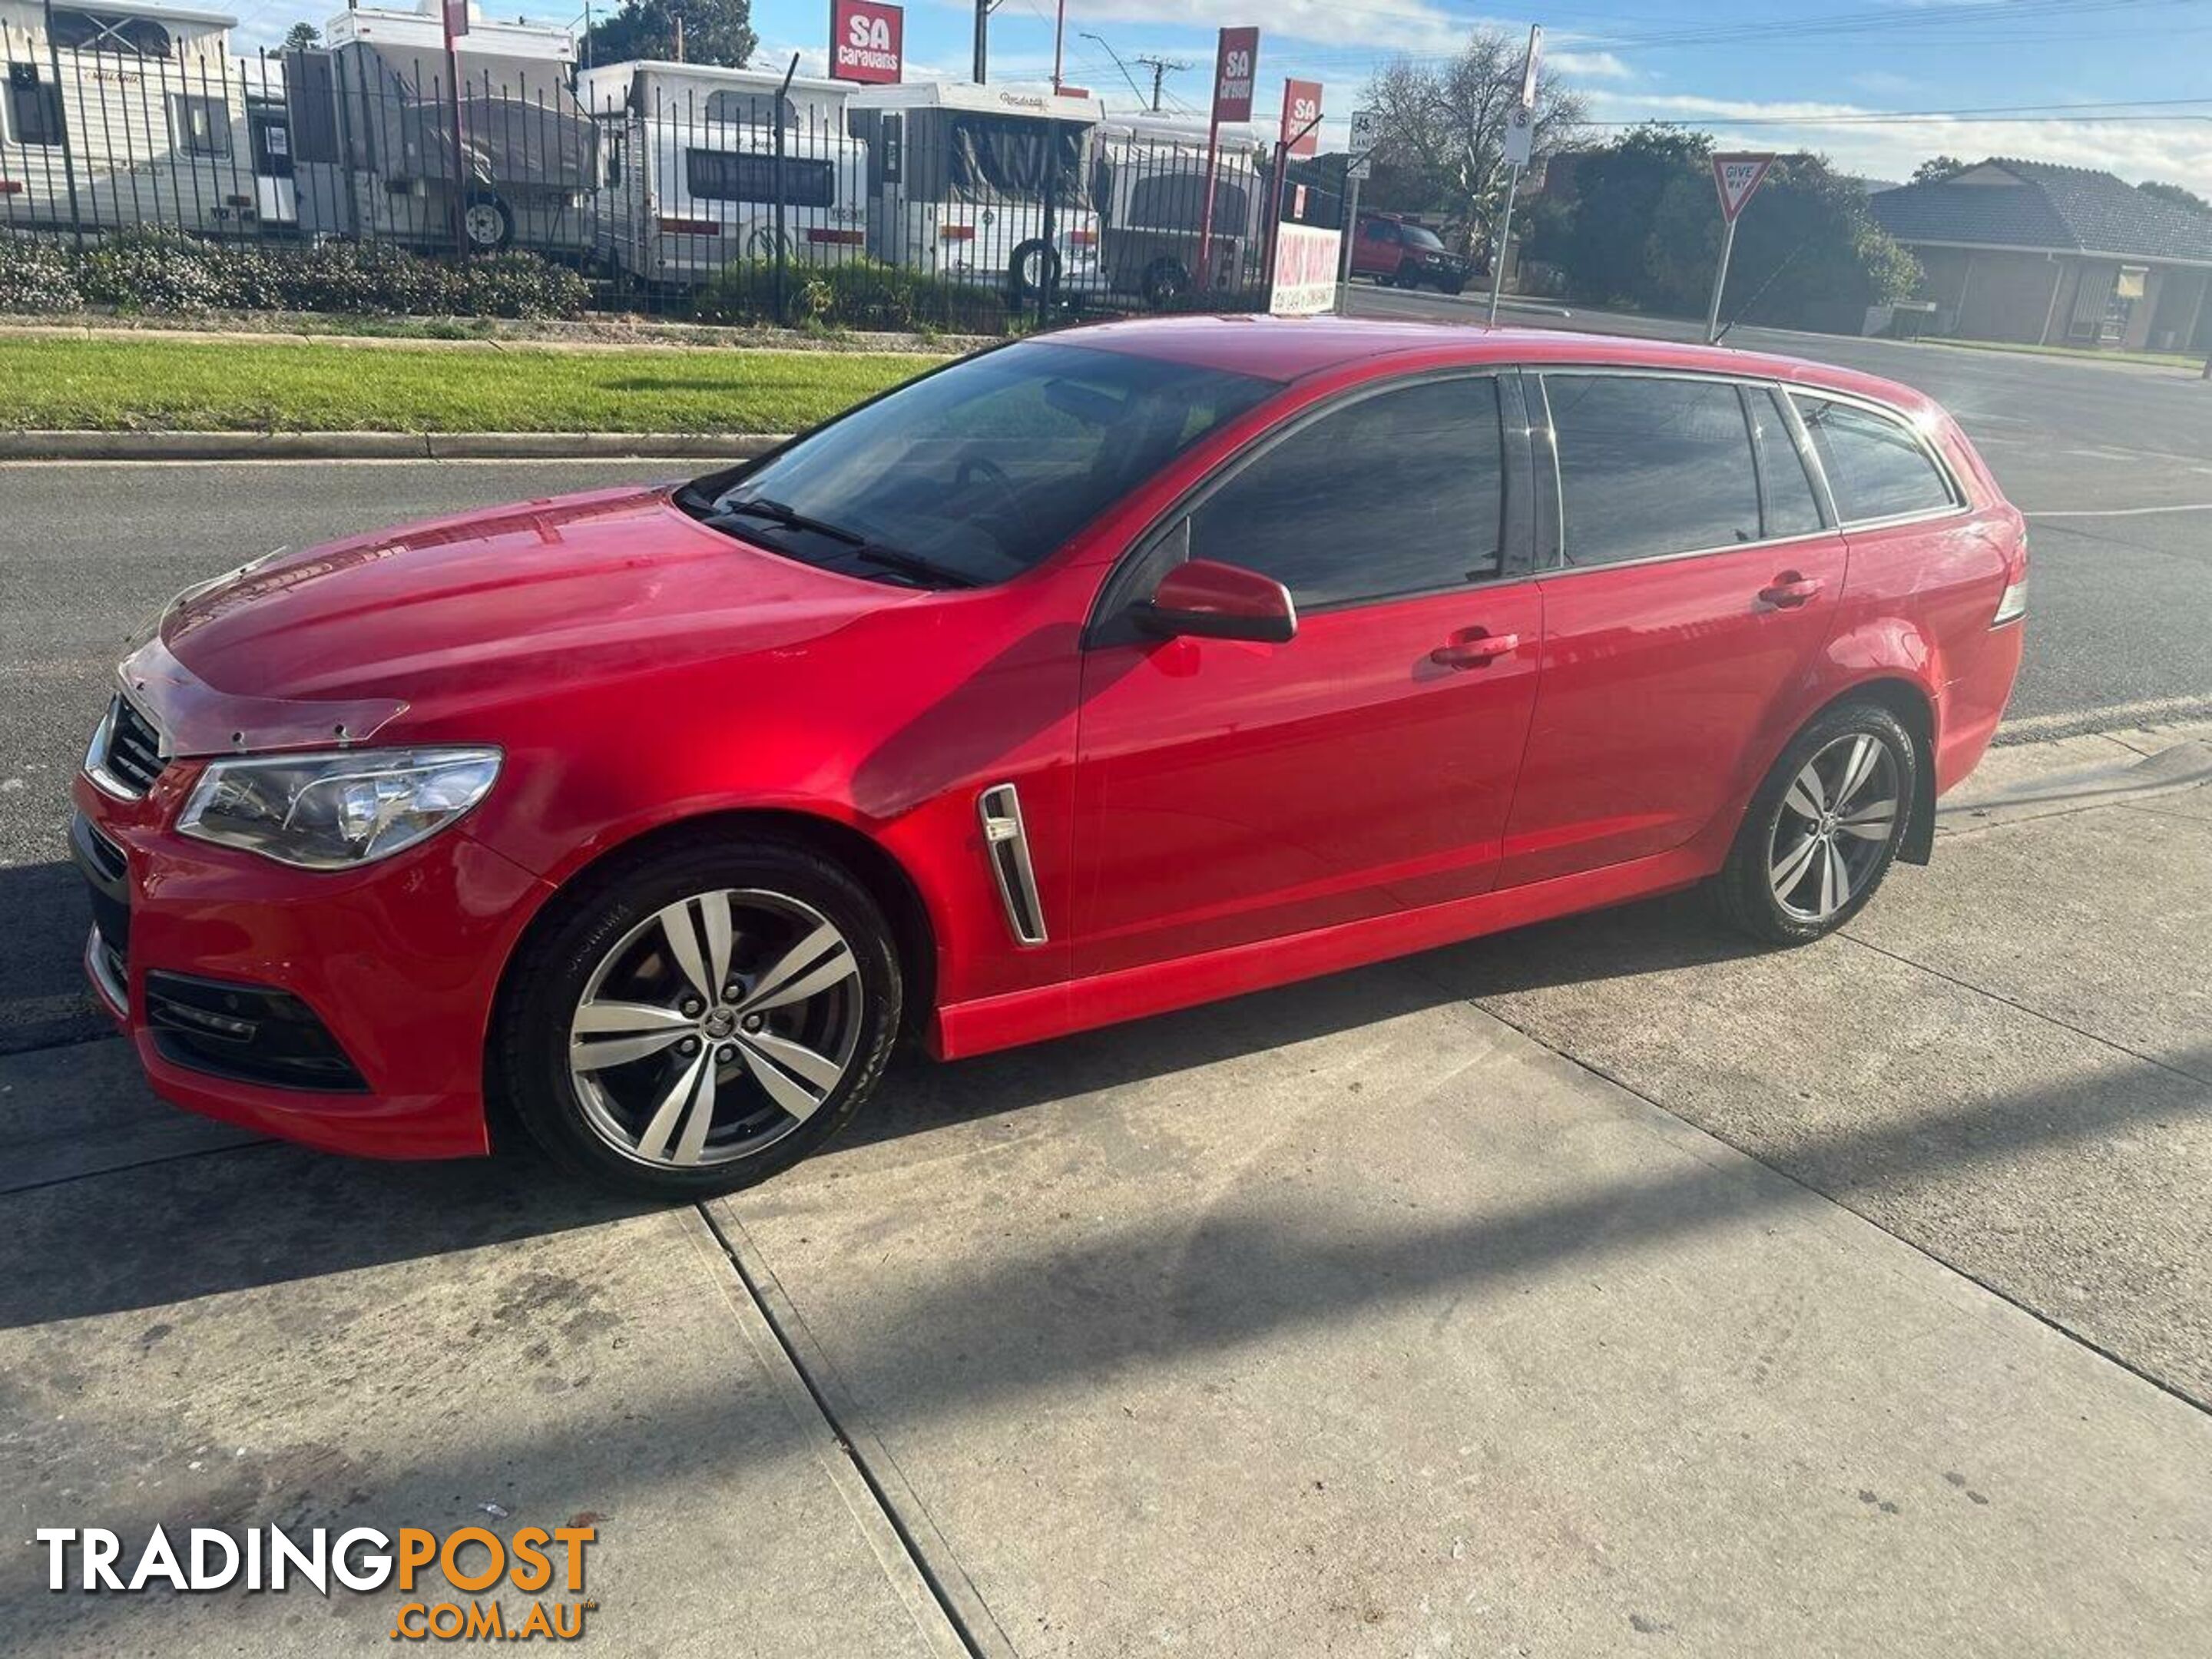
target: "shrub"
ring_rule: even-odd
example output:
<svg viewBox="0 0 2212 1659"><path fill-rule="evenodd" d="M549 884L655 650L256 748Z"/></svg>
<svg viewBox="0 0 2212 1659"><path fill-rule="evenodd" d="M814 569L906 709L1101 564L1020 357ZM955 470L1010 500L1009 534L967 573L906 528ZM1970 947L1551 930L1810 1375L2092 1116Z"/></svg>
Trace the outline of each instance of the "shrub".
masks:
<svg viewBox="0 0 2212 1659"><path fill-rule="evenodd" d="M78 253L63 243L16 236L0 237L0 308L19 312L76 310L89 302L143 313L222 309L307 311L362 315L449 315L511 318L571 317L581 313L590 295L582 276L532 253L514 250L462 263L426 258L386 244L337 242L306 244L211 242L170 230L132 230L114 234Z"/></svg>
<svg viewBox="0 0 2212 1659"><path fill-rule="evenodd" d="M732 261L693 298L691 315L697 321L719 324L785 323L873 331L948 331L995 334L1006 331L1009 319L1006 295L1000 289L950 282L903 268L865 260L823 266L794 265L787 273L786 316L776 318L775 264L768 260Z"/></svg>
<svg viewBox="0 0 2212 1659"><path fill-rule="evenodd" d="M72 312L81 309L83 302L77 288L76 269L69 253L55 243L21 234L0 234L0 312L42 314Z"/></svg>

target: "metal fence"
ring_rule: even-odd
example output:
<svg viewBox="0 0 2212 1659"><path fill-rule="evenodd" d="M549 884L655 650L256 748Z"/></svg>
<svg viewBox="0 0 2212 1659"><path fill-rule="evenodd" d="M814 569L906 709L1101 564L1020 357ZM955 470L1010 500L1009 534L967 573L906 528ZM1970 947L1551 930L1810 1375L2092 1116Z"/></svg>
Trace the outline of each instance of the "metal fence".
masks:
<svg viewBox="0 0 2212 1659"><path fill-rule="evenodd" d="M270 248L337 240L396 245L434 259L475 259L516 248L570 265L586 275L595 308L713 320L997 331L1019 319L1175 308L1263 309L1276 194L1271 156L1250 140L1224 144L1210 191L1203 131L1146 118L1111 119L1097 105L973 88L865 89L745 71L659 64L579 70L565 62L460 53L457 68L442 49L352 41L331 50L239 58L124 27L69 46L0 31L0 228L77 240L151 226Z"/></svg>

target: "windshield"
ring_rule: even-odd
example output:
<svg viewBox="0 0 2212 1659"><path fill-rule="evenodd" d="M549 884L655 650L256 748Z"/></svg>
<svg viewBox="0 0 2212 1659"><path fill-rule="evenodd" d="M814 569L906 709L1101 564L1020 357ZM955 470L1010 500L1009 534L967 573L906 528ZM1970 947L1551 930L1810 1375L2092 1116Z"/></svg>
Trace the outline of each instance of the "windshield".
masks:
<svg viewBox="0 0 2212 1659"><path fill-rule="evenodd" d="M1442 251L1443 245L1433 234L1423 228L1409 224L1402 227L1404 240L1408 246L1426 250Z"/></svg>
<svg viewBox="0 0 2212 1659"><path fill-rule="evenodd" d="M750 469L701 480L677 496L684 509L763 546L823 566L887 580L972 585L1004 580L1036 565L1099 513L1184 449L1278 389L1275 382L1214 369L1048 341L992 350L918 380L831 423Z"/></svg>

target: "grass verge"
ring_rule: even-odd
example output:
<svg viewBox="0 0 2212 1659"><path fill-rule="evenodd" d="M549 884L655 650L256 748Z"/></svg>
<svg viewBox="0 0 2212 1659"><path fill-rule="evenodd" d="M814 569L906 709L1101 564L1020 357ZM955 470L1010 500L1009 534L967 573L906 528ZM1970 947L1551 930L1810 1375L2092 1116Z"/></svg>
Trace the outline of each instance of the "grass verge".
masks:
<svg viewBox="0 0 2212 1659"><path fill-rule="evenodd" d="M2119 362L2200 371L2205 360L2202 354L2166 353L2009 342L1973 340L1930 335L1926 343L1957 348L2092 362Z"/></svg>
<svg viewBox="0 0 2212 1659"><path fill-rule="evenodd" d="M942 361L941 357L776 351L567 353L519 347L489 353L384 347L365 351L300 343L0 338L0 429L268 431L536 431L782 432L805 428Z"/></svg>

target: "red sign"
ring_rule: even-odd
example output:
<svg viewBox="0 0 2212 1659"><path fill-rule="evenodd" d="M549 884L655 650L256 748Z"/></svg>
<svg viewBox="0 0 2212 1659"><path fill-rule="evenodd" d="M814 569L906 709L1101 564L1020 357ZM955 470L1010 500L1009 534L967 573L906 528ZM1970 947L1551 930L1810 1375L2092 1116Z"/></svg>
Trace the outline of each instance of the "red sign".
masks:
<svg viewBox="0 0 2212 1659"><path fill-rule="evenodd" d="M1711 160L1721 206L1725 220L1732 224L1764 179L1776 155L1771 154L1715 154Z"/></svg>
<svg viewBox="0 0 2212 1659"><path fill-rule="evenodd" d="M1294 157L1310 157L1316 155L1319 140L1319 121L1322 108L1322 84L1286 78L1279 138L1289 146L1288 154Z"/></svg>
<svg viewBox="0 0 2212 1659"><path fill-rule="evenodd" d="M1219 32L1212 114L1216 122L1243 122L1250 120L1261 33L1257 27L1222 28Z"/></svg>
<svg viewBox="0 0 2212 1659"><path fill-rule="evenodd" d="M469 33L469 0L443 0L442 12L447 44L450 47L453 41Z"/></svg>
<svg viewBox="0 0 2212 1659"><path fill-rule="evenodd" d="M881 0L832 0L830 74L833 78L861 83L886 84L900 82L902 71L902 7Z"/></svg>

